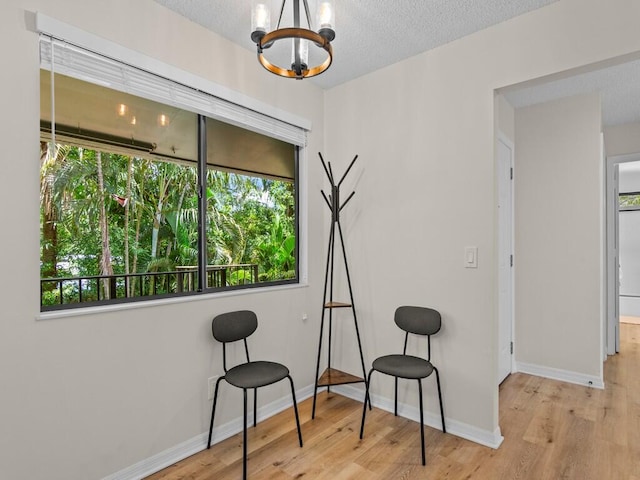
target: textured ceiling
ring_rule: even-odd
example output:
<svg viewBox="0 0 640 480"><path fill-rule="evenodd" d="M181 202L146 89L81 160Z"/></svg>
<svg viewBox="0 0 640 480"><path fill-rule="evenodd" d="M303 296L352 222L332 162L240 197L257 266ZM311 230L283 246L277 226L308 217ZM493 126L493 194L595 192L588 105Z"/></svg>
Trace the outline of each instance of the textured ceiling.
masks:
<svg viewBox="0 0 640 480"><path fill-rule="evenodd" d="M577 75L532 87L524 88L504 94L511 105L517 108L554 100L571 95L600 92L602 102L602 118L604 126L610 126L628 123L640 122L640 61L630 62Z"/></svg>
<svg viewBox="0 0 640 480"><path fill-rule="evenodd" d="M535 9L551 4L558 0L375 0L336 0L336 39L332 42L334 49L334 60L330 70L309 80L322 88L327 89L391 64ZM640 60L519 90L509 89L505 96L514 107L520 107L582 93L599 92L602 98L603 124L608 126L640 121ZM256 46L249 40L251 0L153 0L253 52ZM316 0L308 0L313 13ZM280 5L280 0L270 0L274 6Z"/></svg>
<svg viewBox="0 0 640 480"><path fill-rule="evenodd" d="M327 89L391 64L535 9L551 4L558 0L354 0L348 1L336 0L336 38L332 43L334 50L334 60L330 69L319 76L309 80L321 87ZM250 20L251 0L154 0L159 3L253 52L256 46L250 41ZM310 9L314 12L314 0L310 0ZM277 22L272 12L272 27ZM280 1L273 1L278 7ZM292 2L287 2L288 10ZM256 61L256 68L260 68Z"/></svg>

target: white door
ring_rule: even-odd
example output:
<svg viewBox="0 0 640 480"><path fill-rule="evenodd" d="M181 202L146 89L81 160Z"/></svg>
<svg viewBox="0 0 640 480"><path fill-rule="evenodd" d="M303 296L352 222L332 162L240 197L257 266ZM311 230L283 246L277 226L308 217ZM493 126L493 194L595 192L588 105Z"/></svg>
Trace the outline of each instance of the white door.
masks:
<svg viewBox="0 0 640 480"><path fill-rule="evenodd" d="M502 382L512 371L513 307L513 190L512 186L513 170L513 147L507 140L499 139L497 143L498 199L498 226L499 232L498 236L499 286L498 312L499 320L499 342L498 383Z"/></svg>
<svg viewBox="0 0 640 480"><path fill-rule="evenodd" d="M614 315L612 322L614 329L614 339L615 351L617 354L620 350L620 333L619 328L620 314L619 310L620 300L620 258L619 253L620 249L619 245L620 243L619 234L620 230L619 225L619 166L617 163L614 168L614 239L615 265L614 298Z"/></svg>
<svg viewBox="0 0 640 480"><path fill-rule="evenodd" d="M609 356L619 352L619 291L620 283L619 256L618 195L619 189L618 164L626 157L609 157L606 162L607 170L606 220L607 236L607 282L606 351Z"/></svg>

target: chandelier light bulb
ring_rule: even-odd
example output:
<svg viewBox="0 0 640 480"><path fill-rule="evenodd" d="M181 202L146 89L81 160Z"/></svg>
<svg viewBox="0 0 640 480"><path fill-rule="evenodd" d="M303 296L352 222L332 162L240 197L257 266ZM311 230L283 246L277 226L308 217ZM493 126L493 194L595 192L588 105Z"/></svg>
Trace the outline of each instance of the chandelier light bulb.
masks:
<svg viewBox="0 0 640 480"><path fill-rule="evenodd" d="M316 16L318 28L319 28L318 33L330 42L335 39L335 9L330 1L320 1L318 7Z"/></svg>
<svg viewBox="0 0 640 480"><path fill-rule="evenodd" d="M268 7L265 3L258 2L254 2L251 19L252 22L251 27L252 34L251 36L253 41L256 41L270 30L270 11Z"/></svg>
<svg viewBox="0 0 640 480"><path fill-rule="evenodd" d="M298 45L297 51L300 64L301 70L307 70L309 61L308 58L309 55L308 44L307 40L297 39L292 39L292 61L291 59L292 66L292 70L296 70L296 42Z"/></svg>
<svg viewBox="0 0 640 480"><path fill-rule="evenodd" d="M333 29L335 17L333 8L330 2L322 1L318 7L317 19L318 25L320 29L327 28Z"/></svg>

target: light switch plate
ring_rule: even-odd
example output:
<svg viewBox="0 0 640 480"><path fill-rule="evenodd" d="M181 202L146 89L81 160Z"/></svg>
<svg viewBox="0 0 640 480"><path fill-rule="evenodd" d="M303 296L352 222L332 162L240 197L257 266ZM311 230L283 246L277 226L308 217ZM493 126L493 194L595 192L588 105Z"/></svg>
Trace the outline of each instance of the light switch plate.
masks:
<svg viewBox="0 0 640 480"><path fill-rule="evenodd" d="M471 247L465 247L465 251L464 264L465 268L477 268L478 247L469 246Z"/></svg>

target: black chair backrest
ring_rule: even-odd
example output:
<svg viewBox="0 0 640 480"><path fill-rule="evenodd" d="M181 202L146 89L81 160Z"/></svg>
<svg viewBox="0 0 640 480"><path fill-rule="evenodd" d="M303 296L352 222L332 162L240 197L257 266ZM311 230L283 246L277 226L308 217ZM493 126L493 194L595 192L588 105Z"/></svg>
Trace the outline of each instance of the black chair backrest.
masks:
<svg viewBox="0 0 640 480"><path fill-rule="evenodd" d="M226 373L228 369L227 366L226 344L229 343L243 340L245 353L247 362L251 362L246 338L256 331L257 327L257 317L255 313L247 310L230 312L218 315L212 320L212 331L213 337L223 345L223 368Z"/></svg>
<svg viewBox="0 0 640 480"><path fill-rule="evenodd" d="M441 327L441 316L438 311L426 307L406 306L401 306L396 309L394 319L399 328L405 331L405 338L403 352L406 356L409 333L423 336L427 336L427 360L430 361L431 355L431 336L439 331Z"/></svg>
<svg viewBox="0 0 640 480"><path fill-rule="evenodd" d="M398 327L406 332L419 335L432 335L438 332L441 327L441 316L439 312L433 309L425 307L407 306L401 306L396 309L394 320Z"/></svg>
<svg viewBox="0 0 640 480"><path fill-rule="evenodd" d="M227 343L245 339L257 330L257 317L255 313L247 310L224 313L216 316L212 322L212 333L214 338L220 342Z"/></svg>

